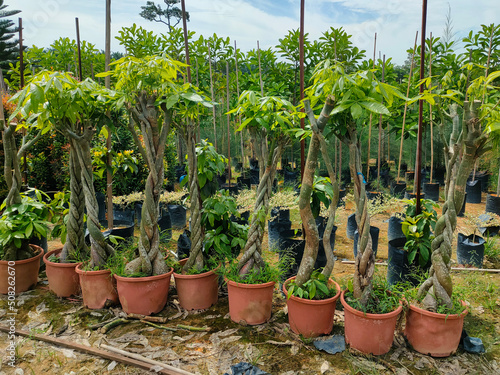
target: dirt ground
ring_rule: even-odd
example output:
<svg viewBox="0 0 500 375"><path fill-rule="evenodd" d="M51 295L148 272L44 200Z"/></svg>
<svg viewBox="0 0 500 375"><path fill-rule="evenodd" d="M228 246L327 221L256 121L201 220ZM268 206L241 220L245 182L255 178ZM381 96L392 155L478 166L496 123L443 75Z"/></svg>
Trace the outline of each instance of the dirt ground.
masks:
<svg viewBox="0 0 500 375"><path fill-rule="evenodd" d="M241 362L248 362L271 374L287 375L302 374L500 374L500 274L491 272L453 271L455 286L469 291L469 313L465 320L465 328L470 336L482 338L487 353L478 355L466 353L460 347L456 354L448 358L438 359L417 353L409 348L401 332L404 322L400 322L392 350L384 356L365 356L350 350L332 355L317 350L310 340L304 340L289 330L285 298L276 289L272 317L268 323L257 326L243 326L229 320L227 294L224 286L221 287L218 304L205 311L187 312L179 309L175 287L171 287L166 308L158 315L169 318L166 326L175 327L179 324L209 328L206 332L179 330L173 332L153 327L136 320L114 328L105 334L87 327L123 314L120 308L92 310L83 307L81 298L61 299L49 292L45 272L40 273L40 281L36 289L17 296L18 313L16 317L16 328L50 336L84 345L96 347L103 343L145 356L196 374L229 374L231 365ZM104 359L48 344L29 338L17 338L16 352L17 368L11 368L6 361L7 334L0 333L0 374L145 374L149 372ZM335 252L338 258L332 275L344 287L353 273L353 265L344 263L342 259L353 260L352 241L346 238L345 227L347 216L354 211L349 205L338 212ZM387 220L394 211L390 211L373 217L372 224L381 228L377 258L382 262L387 260ZM332 335L343 335L343 313L338 303ZM0 324L6 324L6 296L0 296ZM467 204L467 212L477 214L484 213L484 204ZM292 212L294 227L299 228L300 219L298 212ZM377 268L378 273L385 275L387 267L381 264ZM485 268L498 268L498 264L485 261ZM459 218L458 228L466 226L464 218ZM51 249L61 245L56 242L50 242ZM181 232L175 231L174 241Z"/></svg>

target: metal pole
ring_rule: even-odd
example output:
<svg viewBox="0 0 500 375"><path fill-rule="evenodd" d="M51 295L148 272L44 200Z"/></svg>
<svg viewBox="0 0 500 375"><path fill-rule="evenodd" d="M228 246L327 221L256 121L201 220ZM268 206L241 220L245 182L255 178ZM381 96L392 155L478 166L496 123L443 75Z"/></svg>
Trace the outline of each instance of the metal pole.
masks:
<svg viewBox="0 0 500 375"><path fill-rule="evenodd" d="M421 189L420 184L421 180L422 144L423 118L423 99L419 99L419 104L418 134L417 141L416 166L415 185L416 183L416 213L417 215L421 213L420 197L421 193ZM427 12L427 0L423 0L422 11L422 21L421 44L420 77L421 81L424 77L425 51L426 20ZM420 94L423 94L424 89L423 85L420 85Z"/></svg>
<svg viewBox="0 0 500 375"><path fill-rule="evenodd" d="M236 41L234 42L235 48L235 65L236 77L237 95L238 100L240 95L239 82L239 74L238 65L237 46ZM245 162L244 151L243 130L240 131L240 136L242 163L242 169L243 177L245 177L244 174L244 166ZM241 124L241 115L238 115L238 128Z"/></svg>
<svg viewBox="0 0 500 375"><path fill-rule="evenodd" d="M78 55L78 59L79 77L80 81L83 81L82 67L81 56L80 36L79 29L79 20L77 16L75 19L76 27L77 47Z"/></svg>
<svg viewBox="0 0 500 375"><path fill-rule="evenodd" d="M382 114L379 115L378 134L378 150L377 171L377 183L380 184L380 171L381 167L382 147ZM385 54L383 55L382 70L382 83L384 83L385 79Z"/></svg>
<svg viewBox="0 0 500 375"><path fill-rule="evenodd" d="M228 140L227 138L228 152L228 167L229 171L228 176L228 186L231 187L231 154L230 143L231 139L230 134L230 114L227 114L227 134ZM230 98L229 85L229 63L230 62L226 61L226 83L227 87L226 98L226 104L227 112L229 112L230 108L229 102Z"/></svg>
<svg viewBox="0 0 500 375"><path fill-rule="evenodd" d="M370 111L369 121L369 125L368 144L367 157L366 176L366 180L369 181L370 169L371 144L372 125L373 115ZM374 69L375 67L376 49L377 33L375 33L374 38L374 46L373 55L372 68Z"/></svg>
<svg viewBox="0 0 500 375"><path fill-rule="evenodd" d="M184 40L186 57L187 71L187 78L189 83L191 83L190 61L189 56L188 33L187 30L187 23L185 5L185 0L181 0L181 4L182 14L183 24Z"/></svg>
<svg viewBox="0 0 500 375"><path fill-rule="evenodd" d="M19 36L20 60L20 85L19 89L22 89L24 86L24 68L23 49L23 40L22 29L23 31L22 22L22 18L19 18Z"/></svg>
<svg viewBox="0 0 500 375"><path fill-rule="evenodd" d="M112 229L114 225L113 202L112 204L113 194L112 188L113 186L113 177L111 172L112 160L111 150L112 148L111 130L109 126L107 126L108 134L106 141L107 156L106 159L107 168L106 179L107 212L108 229ZM105 72L109 71L110 59L111 28L111 0L106 0L105 31ZM110 76L105 76L105 87L110 90Z"/></svg>
<svg viewBox="0 0 500 375"><path fill-rule="evenodd" d="M212 64L211 57L210 44L211 43L207 42L208 53L209 57L209 66L210 80L211 98L212 102L215 102L214 91L213 83ZM215 106L216 105L212 106L213 123L214 131L214 146L217 151L217 141L216 120L216 111Z"/></svg>
<svg viewBox="0 0 500 375"><path fill-rule="evenodd" d="M300 91L300 100L302 101L304 98L304 22L305 4L305 0L301 0L300 7L300 25L299 48L299 55ZM301 166L301 180L302 180L305 168L305 140L301 140L300 144ZM304 129L305 125L305 119L301 117L301 128ZM304 108L300 109L303 113Z"/></svg>

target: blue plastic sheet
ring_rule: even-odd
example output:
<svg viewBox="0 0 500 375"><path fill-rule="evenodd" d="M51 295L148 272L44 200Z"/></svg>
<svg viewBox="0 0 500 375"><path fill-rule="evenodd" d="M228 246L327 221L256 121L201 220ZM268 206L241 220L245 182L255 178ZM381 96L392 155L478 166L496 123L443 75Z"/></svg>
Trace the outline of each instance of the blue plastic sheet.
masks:
<svg viewBox="0 0 500 375"><path fill-rule="evenodd" d="M270 375L270 374L261 370L257 367L248 363L244 362L241 362L237 364L232 366L231 367L232 374L226 373L223 375Z"/></svg>
<svg viewBox="0 0 500 375"><path fill-rule="evenodd" d="M335 354L343 351L346 349L345 340L344 336L340 335L335 335L324 338L316 339L313 343L318 350L322 350L330 354Z"/></svg>

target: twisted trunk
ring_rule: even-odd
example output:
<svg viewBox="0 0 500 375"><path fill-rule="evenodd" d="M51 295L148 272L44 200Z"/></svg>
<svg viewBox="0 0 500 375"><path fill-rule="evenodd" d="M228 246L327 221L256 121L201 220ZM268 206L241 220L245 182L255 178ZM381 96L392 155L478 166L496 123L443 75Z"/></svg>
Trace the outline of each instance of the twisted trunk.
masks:
<svg viewBox="0 0 500 375"><path fill-rule="evenodd" d="M464 122L462 126L462 134L458 137L452 133L450 144L453 140L457 143L448 146L449 155L447 155L448 162L447 171L450 175L445 204L443 206L442 216L438 219L435 229L435 238L431 244L432 260L429 277L419 288L418 296L423 299L424 308L431 311L436 311L438 306L445 306L449 308L453 306L451 298L453 287L450 274L453 236L457 222L457 213L462 206L465 196L465 188L468 176L473 168L476 160L487 150L485 146L487 138L481 131L481 125L478 119L477 112L480 105L479 100L472 103L464 102ZM458 161L458 155L462 150L462 159Z"/></svg>
<svg viewBox="0 0 500 375"><path fill-rule="evenodd" d="M249 229L248 236L243 255L239 262L240 274L244 275L250 272L253 267L261 268L265 265L262 256L262 243L264 232L265 219L269 209L269 200L272 190L272 185L275 175L277 163L281 156L283 146L280 142L276 147L276 141L273 141L270 148L267 152L268 156L266 167L260 181L256 194L256 200ZM264 149L267 150L267 144L261 138L261 150L260 155L264 154ZM260 159L259 164L263 164L264 160Z"/></svg>
<svg viewBox="0 0 500 375"><path fill-rule="evenodd" d="M91 262L90 264L92 268L97 267L102 268L110 255L114 254L114 249L109 245L100 229L101 227L98 217L98 206L93 181L92 161L91 157L90 144L94 132L93 127L88 124L84 129L81 136L71 132L68 132L71 147L75 150L78 157L79 163L81 170L81 179L85 200L85 206L87 213L87 227L89 231L91 245L90 254Z"/></svg>
<svg viewBox="0 0 500 375"><path fill-rule="evenodd" d="M355 126L349 128L345 140L349 147L351 177L354 182L354 195L356 206L356 212L355 214L359 236L357 255L355 261L355 270L353 282L353 287L354 297L359 300L361 304L366 305L368 301L372 288L372 278L374 273L375 257L372 248L372 243L370 233L370 219L368 211L368 200L366 195L365 182L362 172L361 155L360 146Z"/></svg>
<svg viewBox="0 0 500 375"><path fill-rule="evenodd" d="M147 163L149 170L145 188L145 197L142 209L142 218L140 228L140 236L138 246L139 257L128 263L125 268L126 274L133 274L142 273L148 275L159 275L167 272L168 270L159 248L160 232L157 224L159 213L159 199L164 177L164 169L163 160L166 141L170 128L173 111L162 108L164 112L164 120L162 125L159 124L160 111L155 103L157 98L155 94L151 95L145 92L138 93L136 106L129 106L129 110L135 123L140 127L144 145L141 141L132 122L128 125L136 144Z"/></svg>
<svg viewBox="0 0 500 375"><path fill-rule="evenodd" d="M66 241L60 256L60 262L65 263L81 259L88 252L88 248L84 240L84 218L85 198L83 189L81 167L78 158L76 149L70 146L69 159L70 185L70 199L67 226L67 234Z"/></svg>
<svg viewBox="0 0 500 375"><path fill-rule="evenodd" d="M203 243L204 235L201 220L201 214L202 204L201 200L197 166L196 143L195 134L196 136L196 129L193 122L191 120L187 126L187 133L186 133L188 149L188 164L190 200L191 204L190 208L191 222L191 247L189 259L184 266L183 271L186 272L194 266L196 269L200 270L204 268L203 249Z"/></svg>

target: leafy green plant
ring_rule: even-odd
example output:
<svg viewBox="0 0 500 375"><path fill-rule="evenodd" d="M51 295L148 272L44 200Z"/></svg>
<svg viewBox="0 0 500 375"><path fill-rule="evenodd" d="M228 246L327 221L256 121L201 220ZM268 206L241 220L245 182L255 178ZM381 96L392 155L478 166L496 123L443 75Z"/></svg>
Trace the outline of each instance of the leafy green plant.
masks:
<svg viewBox="0 0 500 375"><path fill-rule="evenodd" d="M320 215L321 207L322 202L324 206L327 210L328 209L333 198L333 187L330 178L326 177L314 176L314 181L312 186L311 201L311 208L314 218L316 218Z"/></svg>
<svg viewBox="0 0 500 375"><path fill-rule="evenodd" d="M202 212L202 224L205 229L205 255L207 258L216 257L222 260L236 257L245 245L247 237L248 226L231 221L231 216L240 217L235 198L229 195L228 191L220 191L219 193L205 200Z"/></svg>
<svg viewBox="0 0 500 375"><path fill-rule="evenodd" d="M278 282L283 274L283 270L279 266L273 266L266 262L264 264L261 268L252 268L249 272L244 275L240 275L239 268L237 260L232 260L227 264L220 268L219 273L223 274L227 279L238 283L247 284L260 284L270 282Z"/></svg>
<svg viewBox="0 0 500 375"><path fill-rule="evenodd" d="M29 240L33 237L39 238L48 236L49 232L49 223L50 211L48 205L42 201L40 193L38 192L37 200L27 196L22 196L20 203L13 204L6 208L5 200L1 205L0 209L6 209L0 219L0 259L5 259L12 255L12 251L17 252L21 251L22 258L18 256L16 260L28 259L31 252L29 249Z"/></svg>
<svg viewBox="0 0 500 375"><path fill-rule="evenodd" d="M395 287L391 288L388 287L386 280L380 277L375 277L373 280L373 287L369 293L369 297L366 304L361 303L361 301L354 297L352 281L349 281L347 290L345 294L345 299L348 304L355 309L365 313L380 314L388 313L393 311L400 305L403 294L403 289Z"/></svg>
<svg viewBox="0 0 500 375"><path fill-rule="evenodd" d="M328 280L326 276L322 274L319 270L314 270L309 279L304 283L300 286L296 286L295 280L292 280L287 286L287 298L289 298L293 295L301 298L313 300L318 300L327 299L333 297L337 293L337 289L328 284Z"/></svg>
<svg viewBox="0 0 500 375"><path fill-rule="evenodd" d="M416 198L407 201L408 205L406 211L406 215L405 219L402 223L402 230L407 239L404 248L408 253L408 261L412 264L418 253L418 259L420 266L425 266L430 257L431 251L431 243L434 238L432 232L435 227L437 219L437 214L434 208L439 206L431 200L421 199L421 213L417 215L416 212Z"/></svg>

